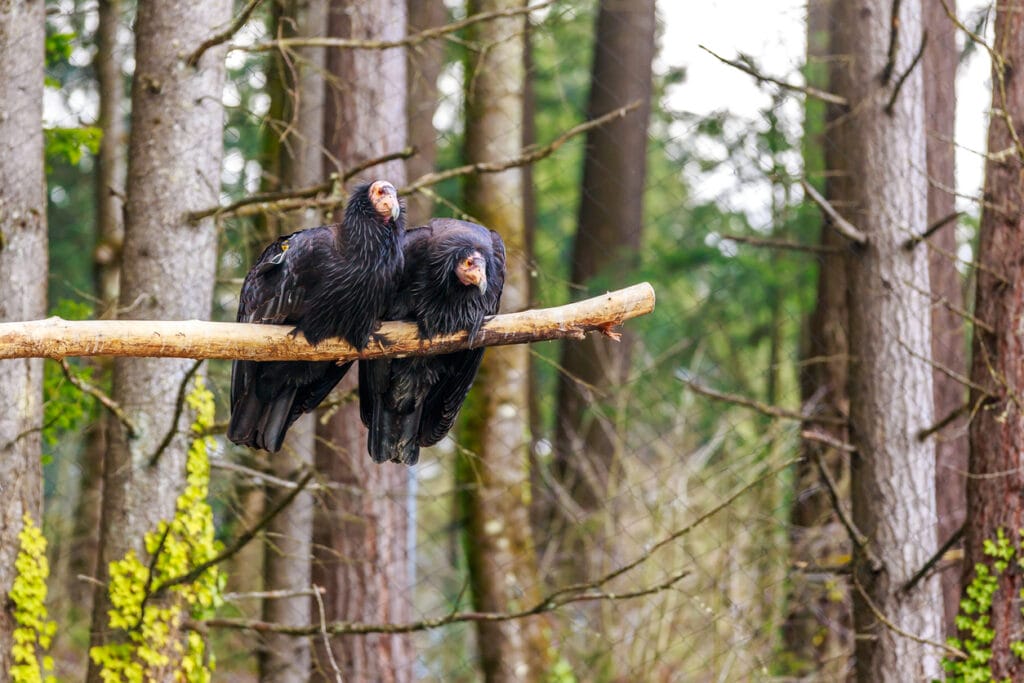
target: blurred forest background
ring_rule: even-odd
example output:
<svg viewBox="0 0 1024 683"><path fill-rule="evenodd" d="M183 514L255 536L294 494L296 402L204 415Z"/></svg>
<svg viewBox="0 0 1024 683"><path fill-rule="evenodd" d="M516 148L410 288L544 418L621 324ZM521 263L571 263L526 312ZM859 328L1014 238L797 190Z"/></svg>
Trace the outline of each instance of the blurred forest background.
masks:
<svg viewBox="0 0 1024 683"><path fill-rule="evenodd" d="M0 360L0 670L13 680L464 681L1023 680L1022 471L1022 187L1024 87L1014 66L1024 59L1024 2L955 6L952 0L810 0L804 12L801 62L769 72L773 58L730 43L700 63L702 82L743 77L762 91L760 110L707 110L680 101L694 65L671 62L664 16L680 10L652 0L204 0L9 0L0 14L0 319L234 319L241 279L272 237L334 220L354 183L383 177L398 186L413 226L436 214L473 219L501 232L510 253L503 312L557 305L646 279L659 294L656 312L627 324L621 344L595 338L490 349L456 431L412 468L369 462L351 375L272 458L225 441L229 361L126 359ZM956 138L957 73L992 63L987 151ZM956 150L985 164L985 188L957 186Z"/></svg>

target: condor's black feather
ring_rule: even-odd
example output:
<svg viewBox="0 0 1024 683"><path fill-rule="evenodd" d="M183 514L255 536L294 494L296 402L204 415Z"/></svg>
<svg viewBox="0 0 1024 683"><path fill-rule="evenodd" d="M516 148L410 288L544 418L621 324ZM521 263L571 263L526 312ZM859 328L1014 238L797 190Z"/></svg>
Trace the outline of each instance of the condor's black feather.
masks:
<svg viewBox="0 0 1024 683"><path fill-rule="evenodd" d="M359 349L366 347L371 333L389 305L403 267L401 240L404 229L404 209L395 217L381 217L370 198L371 184L357 187L350 197L341 224L311 228L280 238L265 249L247 275L241 291L237 320L241 322L294 325L294 333L301 333L314 345L330 337L340 337ZM231 399L232 413L227 435L233 442L274 452L279 451L288 428L300 415L315 408L344 376L352 363L339 366L333 362L275 362L235 361L232 366Z"/></svg>
<svg viewBox="0 0 1024 683"><path fill-rule="evenodd" d="M399 289L387 314L388 319L414 320L424 338L466 330L474 337L487 317L497 313L505 275L505 246L497 233L479 225L452 219L432 219L428 225L407 231L404 250L406 265ZM369 429L368 449L375 462L392 461L413 464L417 462L420 446L430 446L440 441L451 428L473 381L483 356L483 349L472 349L437 356L359 361L360 416ZM485 291L463 284L455 274L458 264L474 253L484 257L487 285Z"/></svg>

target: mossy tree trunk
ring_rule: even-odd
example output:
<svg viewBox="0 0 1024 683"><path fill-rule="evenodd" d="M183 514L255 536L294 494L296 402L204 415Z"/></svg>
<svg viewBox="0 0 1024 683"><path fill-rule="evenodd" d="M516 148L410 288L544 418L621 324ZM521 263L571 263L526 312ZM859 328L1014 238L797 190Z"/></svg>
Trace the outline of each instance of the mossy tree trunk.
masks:
<svg viewBox="0 0 1024 683"><path fill-rule="evenodd" d="M334 394L344 402L317 425L316 464L318 471L340 486L323 494L315 513L313 582L326 589L324 600L327 619L372 622L403 622L411 619L411 584L407 543L409 517L407 509L409 470L392 463L374 464L367 453L366 436L355 398L357 373L352 369ZM325 173L340 172L343 168L405 147L408 143L406 108L406 54L404 49L382 50L329 50L324 134L327 155ZM344 680L413 681L414 656L410 634L338 636L331 639L333 654ZM331 0L327 25L331 36L379 39L399 39L407 33L406 0ZM406 181L404 162L395 161L373 167L361 175L363 179L387 179L398 187ZM335 671L321 639L315 639L312 680L335 680Z"/></svg>
<svg viewBox="0 0 1024 683"><path fill-rule="evenodd" d="M950 369L961 375L967 375L965 320L949 306L965 309L962 283L954 259L947 255L957 253L956 220L948 218L956 211L954 189L956 184L954 147L956 91L955 87L958 56L955 25L950 21L942 2L924 2L924 18L928 39L922 62L925 79L925 106L927 133L928 205L928 225L948 220L928 241L938 249L929 249L929 273L933 303L931 319L932 327L932 358L938 364L933 370L935 414L937 420L962 406L968 396L963 384L943 369ZM936 490L938 540L941 544L958 532L964 522L966 511L966 473L968 460L967 416L963 415L936 435ZM948 636L955 635L955 617L959 608L960 574L956 567L946 567L940 575L945 609L945 631ZM947 5L955 9L955 0L948 0Z"/></svg>
<svg viewBox="0 0 1024 683"><path fill-rule="evenodd" d="M851 249L846 259L850 319L849 348L853 357L849 373L850 437L857 450L851 461L851 497L853 520L867 542L854 548L853 582L856 680L877 683L938 678L942 673L936 648L902 635L889 626L928 641L942 640L942 598L937 576L924 579L908 592L901 589L936 551L935 510L935 443L918 439L916 434L933 423L933 398L928 260L925 249L904 249L904 242L927 227L927 191L923 73L913 62L923 34L922 1L910 0L899 4L899 16L892 18L893 3L883 0L866 0L854 3L839 2L833 53L845 56L835 82L835 92L850 101L849 110L836 126L837 168L831 170L849 180L837 202L849 220L868 236L867 245ZM899 33L888 80L884 76L892 30Z"/></svg>
<svg viewBox="0 0 1024 683"><path fill-rule="evenodd" d="M43 0L14 0L0 4L0 60L6 73L0 79L0 321L26 320L46 314L47 250L46 195L43 161L42 99L43 95L45 22ZM28 515L41 527L42 494L41 447L43 362L39 359L0 360L0 545L0 673L9 671L12 664L13 606L7 598L16 575L14 569L24 517Z"/></svg>
<svg viewBox="0 0 1024 683"><path fill-rule="evenodd" d="M535 603L541 593L529 518L530 497L529 454L529 350L525 345L488 349L475 385L472 407L461 433L466 451L460 455L459 474L467 526L466 545L474 605L480 611L513 611ZM524 75L525 21L522 15L476 24L470 32L470 42L481 49L467 57L465 158L470 163L514 157L520 149L524 120ZM511 169L501 173L468 177L464 190L464 209L475 219L502 234L508 254L507 271L502 300L503 312L527 308L529 292L523 208L524 186L522 169ZM496 623L478 622L477 631L484 676L487 681L542 681L549 666L550 641L542 620L534 618L515 622ZM467 14L525 6L524 0L470 0Z"/></svg>
<svg viewBox="0 0 1024 683"><path fill-rule="evenodd" d="M231 3L227 0L190 3L159 0L139 4L136 26L136 66L133 79L125 235L120 291L120 317L134 319L206 319L210 313L217 258L216 230L213 218L191 223L188 213L218 203L224 112L221 99L225 75L223 47L208 50L194 68L185 63L188 54L231 17ZM97 579L106 582L108 562L123 557L130 549L144 557L143 536L161 520L171 518L184 483L190 410L178 410L179 390L193 362L188 360L119 358L114 362L113 397L139 429L132 439L120 422L111 422L106 462ZM108 596L101 591L94 602L92 644L103 644L118 636L107 629ZM92 664L89 674L90 681L99 681L99 670Z"/></svg>
<svg viewBox="0 0 1024 683"><path fill-rule="evenodd" d="M1024 446L1024 419L1020 398L1024 390L1024 350L1019 329L1024 315L1024 265L1021 260L1024 221L1020 210L1024 197L1021 185L1024 163L1018 135L1024 115L1024 74L1010 65L1024 64L1024 2L1009 0L997 6L994 47L1006 64L1004 69L993 65L993 94L988 136L988 152L1010 151L1001 159L989 158L986 164L984 198L979 237L975 316L991 328L991 333L975 325L973 345L971 405L980 407L971 422L964 567L964 587L974 578L976 563L992 567L994 560L983 553L983 545L1002 531L1014 546L1019 545L1024 524L1024 472L1019 465ZM994 630L990 667L993 680L1024 680L1024 661L1010 650L1010 644L1021 643L1024 621L1018 598L1024 585L1024 572L1014 560L1000 576L988 627ZM1014 122L1018 132L1011 133L1007 118Z"/></svg>

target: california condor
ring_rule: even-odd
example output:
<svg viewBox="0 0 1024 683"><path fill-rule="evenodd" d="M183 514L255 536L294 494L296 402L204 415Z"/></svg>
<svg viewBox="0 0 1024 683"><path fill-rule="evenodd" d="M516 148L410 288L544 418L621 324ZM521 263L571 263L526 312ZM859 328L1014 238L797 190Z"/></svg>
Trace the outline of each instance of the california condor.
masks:
<svg viewBox="0 0 1024 683"><path fill-rule="evenodd" d="M477 224L453 219L434 218L427 225L407 231L404 248L406 269L386 319L415 320L422 338L468 330L473 340L487 316L497 313L505 275L505 251L503 241L497 233ZM411 465L417 463L420 447L434 445L451 429L480 365L484 350L476 348L442 355L359 361L360 418L369 429L368 451L375 462L393 461Z"/></svg>
<svg viewBox="0 0 1024 683"><path fill-rule="evenodd" d="M358 186L348 199L342 223L306 229L280 238L264 250L247 275L242 287L237 318L238 322L294 325L293 335L301 332L312 345L332 337L342 338L358 349L363 349L391 302L403 267L402 236L404 229L404 212L393 184L382 180ZM352 363L289 361L235 361L232 366L231 391L231 417L227 435L233 442L273 452L280 450L287 430L299 416L314 409L346 373Z"/></svg>

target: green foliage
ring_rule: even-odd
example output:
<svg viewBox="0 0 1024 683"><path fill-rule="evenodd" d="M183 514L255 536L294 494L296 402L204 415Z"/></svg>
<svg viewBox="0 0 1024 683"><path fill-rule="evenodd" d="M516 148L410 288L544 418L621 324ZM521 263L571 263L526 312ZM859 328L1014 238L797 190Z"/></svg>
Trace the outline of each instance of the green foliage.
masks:
<svg viewBox="0 0 1024 683"><path fill-rule="evenodd" d="M98 153L102 132L100 128L92 126L83 127L67 128L56 127L44 129L45 139L45 157L47 161L47 172L52 169L51 163L55 160L62 160L71 166L78 166L85 152L94 154Z"/></svg>
<svg viewBox="0 0 1024 683"><path fill-rule="evenodd" d="M19 536L19 552L15 562L16 575L9 596L13 609L15 628L13 635L13 665L10 672L12 683L28 683L55 682L57 678L45 672L53 671L52 657L43 656L40 664L40 654L48 650L57 625L48 619L46 604L47 588L46 581L49 575L49 566L46 556L46 539L29 514L25 513L23 517L23 526Z"/></svg>
<svg viewBox="0 0 1024 683"><path fill-rule="evenodd" d="M992 657L991 645L996 634L990 623L991 608L998 589L998 579L1015 559L1019 566L1024 567L1024 547L1012 545L1003 530L999 529L995 540L986 540L983 545L983 553L991 559L991 569L987 564L977 563L974 569L974 577L965 589L966 597L961 600L959 613L955 622L961 637L948 639L950 645L961 650L967 655L965 659L944 658L944 667L948 674L945 680L960 683L986 683L994 680L989 664ZM1010 645L1011 653L1024 660L1024 640L1013 640Z"/></svg>
<svg viewBox="0 0 1024 683"><path fill-rule="evenodd" d="M80 433L95 416L96 412L95 400L67 381L58 363L47 363L44 368L44 417L42 434L44 449L44 463L52 458L54 449L66 434ZM90 305L77 301L64 299L50 313L68 320L84 320L92 316L92 309ZM93 374L96 366L71 364L72 373L84 381L96 384Z"/></svg>
<svg viewBox="0 0 1024 683"><path fill-rule="evenodd" d="M110 601L109 628L125 632L124 640L92 648L89 656L102 667L103 681L180 680L203 683L211 680L214 661L201 634L191 630L181 639L184 618L203 619L222 603L223 576L215 566L207 568L195 580L161 590L162 586L216 556L221 544L215 540L213 517L207 498L210 471L208 453L214 441L210 436L201 436L214 422L214 398L202 378L198 378L186 402L197 413L192 429L196 436L188 450L186 488L177 501L175 516L170 522L163 522L145 536L145 547L150 558L147 564L131 550L123 559L111 563L109 589Z"/></svg>
<svg viewBox="0 0 1024 683"><path fill-rule="evenodd" d="M76 34L72 32L55 32L47 35L45 41L45 65L48 70L63 64L70 58L73 48L73 44ZM60 81L49 75L44 76L46 86L57 89L61 87Z"/></svg>

